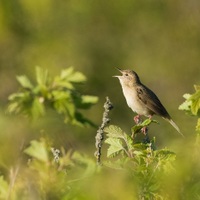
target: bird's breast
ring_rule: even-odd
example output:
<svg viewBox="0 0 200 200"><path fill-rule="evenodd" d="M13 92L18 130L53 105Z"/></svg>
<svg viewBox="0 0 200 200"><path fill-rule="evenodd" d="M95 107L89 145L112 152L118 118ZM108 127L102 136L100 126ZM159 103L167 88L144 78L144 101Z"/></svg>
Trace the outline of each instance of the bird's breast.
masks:
<svg viewBox="0 0 200 200"><path fill-rule="evenodd" d="M138 97L137 91L128 87L122 87L124 96L129 107L135 112L140 115L143 115L148 116L150 114L149 111L149 110L143 102L141 102L141 101Z"/></svg>

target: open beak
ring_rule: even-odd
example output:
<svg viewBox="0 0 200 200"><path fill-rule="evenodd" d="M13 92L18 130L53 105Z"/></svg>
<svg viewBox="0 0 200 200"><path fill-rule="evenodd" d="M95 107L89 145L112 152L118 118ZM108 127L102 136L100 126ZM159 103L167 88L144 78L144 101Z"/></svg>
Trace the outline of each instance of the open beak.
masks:
<svg viewBox="0 0 200 200"><path fill-rule="evenodd" d="M120 68L116 67L115 68L122 73L122 70ZM118 78L122 76L116 75L111 77L117 77Z"/></svg>

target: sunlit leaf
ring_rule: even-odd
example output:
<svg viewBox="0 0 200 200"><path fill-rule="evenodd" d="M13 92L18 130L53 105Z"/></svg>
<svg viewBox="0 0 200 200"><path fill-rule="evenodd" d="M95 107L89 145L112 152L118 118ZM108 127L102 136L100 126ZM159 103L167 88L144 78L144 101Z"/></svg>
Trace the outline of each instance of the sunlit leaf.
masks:
<svg viewBox="0 0 200 200"><path fill-rule="evenodd" d="M83 95L81 96L82 100L82 103L85 104L94 104L98 102L98 97L96 96L87 95Z"/></svg>
<svg viewBox="0 0 200 200"><path fill-rule="evenodd" d="M85 75L84 75L80 72L74 72L71 76L67 78L68 81L76 83L81 83L86 81L86 79Z"/></svg>
<svg viewBox="0 0 200 200"><path fill-rule="evenodd" d="M97 96L85 95L73 95L73 99L75 104L76 104L76 107L82 109L86 109L90 108L90 107L98 102L98 98Z"/></svg>
<svg viewBox="0 0 200 200"><path fill-rule="evenodd" d="M69 67L71 68L68 68L62 71L61 74L61 79L68 80L66 81L77 83L85 82L86 80L86 78L84 74L80 72L75 72L73 68L74 67Z"/></svg>
<svg viewBox="0 0 200 200"><path fill-rule="evenodd" d="M46 85L48 81L49 77L49 73L48 70L45 70L39 67L36 67L36 79L38 84L41 85Z"/></svg>
<svg viewBox="0 0 200 200"><path fill-rule="evenodd" d="M21 85L23 87L28 89L32 89L33 87L33 86L28 78L24 75L22 76L18 76L16 77L18 81Z"/></svg>
<svg viewBox="0 0 200 200"><path fill-rule="evenodd" d="M106 143L110 145L107 151L107 157L112 157L120 153L120 151L124 149L123 145L120 139L116 138L108 138L105 140L105 144Z"/></svg>
<svg viewBox="0 0 200 200"><path fill-rule="evenodd" d="M65 79L71 75L74 71L73 67L70 67L61 71L61 77L60 75L61 79Z"/></svg>
<svg viewBox="0 0 200 200"><path fill-rule="evenodd" d="M46 144L44 141L39 141L33 140L32 139L31 144L28 148L24 150L25 153L32 157L41 161L46 162L48 161L48 156Z"/></svg>
<svg viewBox="0 0 200 200"><path fill-rule="evenodd" d="M107 133L108 137L112 137L115 138L113 137L119 138L123 138L124 134L124 133L120 127L113 125L109 125L111 126L105 127L104 132Z"/></svg>

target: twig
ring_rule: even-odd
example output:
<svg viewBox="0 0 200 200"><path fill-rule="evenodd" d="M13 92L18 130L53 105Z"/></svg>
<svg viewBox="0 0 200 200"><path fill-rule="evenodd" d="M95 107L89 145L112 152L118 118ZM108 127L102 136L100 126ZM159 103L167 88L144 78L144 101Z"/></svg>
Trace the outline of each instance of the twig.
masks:
<svg viewBox="0 0 200 200"><path fill-rule="evenodd" d="M109 98L107 96L106 98L106 102L104 104L104 108L105 110L103 114L102 123L98 130L97 131L96 138L95 136L96 141L95 143L96 149L97 149L95 153L95 157L97 158L97 163L99 166L101 159L101 152L102 144L104 137L104 131L103 131L105 127L110 121L109 117L108 116L110 110L113 109L113 106Z"/></svg>

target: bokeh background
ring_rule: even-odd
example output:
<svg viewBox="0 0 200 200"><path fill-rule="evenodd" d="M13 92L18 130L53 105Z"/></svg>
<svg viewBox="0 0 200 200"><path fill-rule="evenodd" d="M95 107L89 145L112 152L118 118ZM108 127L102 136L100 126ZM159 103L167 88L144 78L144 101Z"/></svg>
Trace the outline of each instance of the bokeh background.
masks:
<svg viewBox="0 0 200 200"><path fill-rule="evenodd" d="M50 135L55 146L69 148L81 149L87 151L93 156L95 150L94 146L96 131L93 127L84 129L65 124L60 116L56 115L46 116L33 124L21 116L11 116L5 113L9 94L18 90L19 86L16 80L16 75L26 75L34 80L35 75L35 66L39 66L50 71L51 76L59 75L61 70L71 66L85 74L89 80L78 89L84 94L96 95L100 98L98 104L84 113L98 125L100 125L103 111L103 105L106 96L109 96L115 107L110 116L112 124L116 124L128 132L133 125L133 113L127 106L118 80L112 76L120 73L114 67L119 67L123 69L133 69L138 73L142 81L156 93L187 138L194 138L196 119L186 115L183 111L179 111L178 107L184 100L182 96L185 93L193 93L193 84L199 84L200 62L200 0L112 0L106 1L84 0L0 0L0 97L1 101L0 108L0 149L8 154L2 154L1 162L2 166L8 166L13 164L21 147L29 143L31 139L36 139L45 135ZM154 117L161 123L152 125L150 129L150 137L155 136L158 147L167 147L173 150L181 151L179 144L183 142L181 137L172 126L160 118Z"/></svg>

